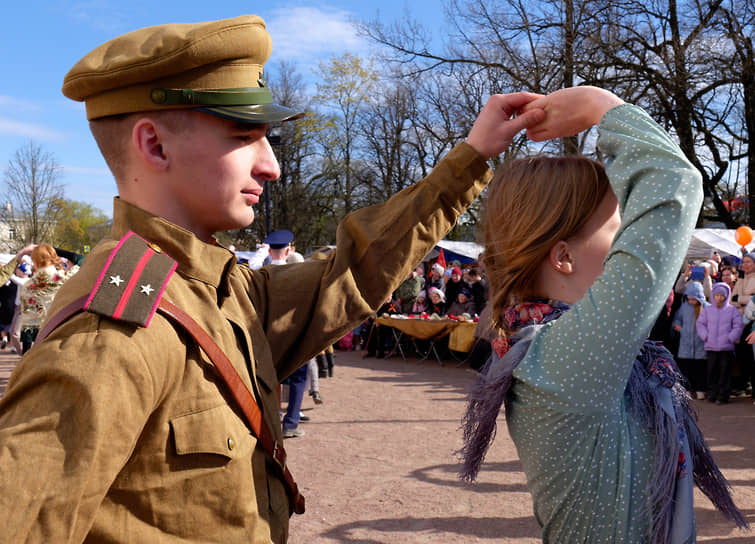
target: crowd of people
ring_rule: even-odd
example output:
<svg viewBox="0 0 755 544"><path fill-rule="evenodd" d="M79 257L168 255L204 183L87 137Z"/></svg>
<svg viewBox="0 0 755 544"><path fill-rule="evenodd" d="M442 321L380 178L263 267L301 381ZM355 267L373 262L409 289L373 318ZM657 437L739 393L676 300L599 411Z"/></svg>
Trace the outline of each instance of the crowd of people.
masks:
<svg viewBox="0 0 755 544"><path fill-rule="evenodd" d="M3 268L6 273L0 276L6 280L0 289L0 349L4 350L10 345L10 352L23 354L32 346L40 327L45 320L56 293L65 282L77 272L83 255L53 247L47 244L34 244L23 249Z"/></svg>
<svg viewBox="0 0 755 544"><path fill-rule="evenodd" d="M755 396L752 385L755 374L755 253L745 253L742 259L731 255L722 256L714 250L710 258L690 260L679 274L674 287L650 333L649 338L663 343L676 358L691 397L725 405L731 397ZM491 334L487 304L489 287L483 266L476 264L463 268L457 260L446 267L438 261L429 261L418 266L378 309L375 316L402 314L415 317L434 318L469 318L480 322L475 333L475 344L467 360L473 369L480 370L491 353ZM353 332L355 340L344 349L364 349L364 357L383 358L392 347L393 336L384 332L373 316Z"/></svg>
<svg viewBox="0 0 755 544"><path fill-rule="evenodd" d="M374 317L401 314L418 318L437 319L446 318L478 321L487 303L488 291L487 282L481 269L476 265L463 268L460 262L452 261L449 266L444 266L439 259L432 262L424 262L418 265L378 309L375 315L367 320L356 332L357 342L356 346L365 350L364 356L382 358L392 347L393 337L385 331L383 326L378 324Z"/></svg>
<svg viewBox="0 0 755 544"><path fill-rule="evenodd" d="M742 258L730 255L722 256L715 250L709 259L692 260L684 266L650 334L651 339L663 342L676 357L679 366L686 380L685 385L693 398L725 405L732 398L750 395L755 400L752 385L754 365L755 338L753 327L755 320L755 253L744 253Z"/></svg>

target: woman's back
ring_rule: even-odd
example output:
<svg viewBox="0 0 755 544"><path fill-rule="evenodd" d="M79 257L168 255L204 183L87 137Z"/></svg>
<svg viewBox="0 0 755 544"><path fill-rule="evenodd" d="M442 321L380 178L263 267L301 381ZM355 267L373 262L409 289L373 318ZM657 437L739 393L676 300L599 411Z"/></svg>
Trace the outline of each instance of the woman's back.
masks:
<svg viewBox="0 0 755 544"><path fill-rule="evenodd" d="M22 328L39 327L46 317L47 311L51 305L55 295L60 288L75 271L58 270L54 265L49 265L36 270L25 284L21 288L21 302L22 308L21 318Z"/></svg>

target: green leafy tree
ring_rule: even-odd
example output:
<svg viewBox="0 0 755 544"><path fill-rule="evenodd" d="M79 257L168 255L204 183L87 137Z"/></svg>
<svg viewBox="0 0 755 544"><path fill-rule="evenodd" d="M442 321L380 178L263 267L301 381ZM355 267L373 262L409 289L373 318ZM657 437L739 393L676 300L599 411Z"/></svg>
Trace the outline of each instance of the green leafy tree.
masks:
<svg viewBox="0 0 755 544"><path fill-rule="evenodd" d="M378 80L378 75L371 63L351 54L347 53L320 64L318 72L319 79L315 101L321 107L324 120L320 133L320 140L323 152L323 172L322 181L327 182L336 196L332 203L331 214L336 221L352 211L366 204L366 196L369 192L369 169L364 163L364 155L360 139L360 124L363 119L362 113L368 108Z"/></svg>
<svg viewBox="0 0 755 544"><path fill-rule="evenodd" d="M56 204L58 211L58 220L53 228L51 240L55 246L79 253L85 253L110 232L111 226L107 216L100 210L87 203L73 200L60 199Z"/></svg>

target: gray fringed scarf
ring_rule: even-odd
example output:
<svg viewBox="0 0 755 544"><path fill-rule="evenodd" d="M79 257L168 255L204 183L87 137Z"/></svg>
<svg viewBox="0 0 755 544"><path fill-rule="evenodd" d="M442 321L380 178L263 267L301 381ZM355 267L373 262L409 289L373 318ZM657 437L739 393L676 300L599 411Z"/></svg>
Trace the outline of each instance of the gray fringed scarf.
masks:
<svg viewBox="0 0 755 544"><path fill-rule="evenodd" d="M697 416L691 406L686 392L681 382L682 378L670 352L658 342L646 341L634 363L625 391L631 416L642 423L656 438L655 459L648 493L651 512L651 543L667 543L674 533L674 523L687 523L678 518L689 518L689 523L693 522L692 503L687 504L688 512L684 511L684 500L675 500L677 489L688 474L688 457L692 458L694 484L705 494L722 514L741 528L748 528L748 523L732 500L728 483L716 464L696 422ZM458 454L463 463L459 478L470 482L475 480L487 450L495 437L497 416L505 402L512 383L513 372L525 355L537 331L546 323L558 317L570 307L562 303L555 303L552 313L545 313L537 319L522 323L522 328L512 337L510 349L501 357L494 351L478 378L470 393L467 411L462 422L464 445Z"/></svg>

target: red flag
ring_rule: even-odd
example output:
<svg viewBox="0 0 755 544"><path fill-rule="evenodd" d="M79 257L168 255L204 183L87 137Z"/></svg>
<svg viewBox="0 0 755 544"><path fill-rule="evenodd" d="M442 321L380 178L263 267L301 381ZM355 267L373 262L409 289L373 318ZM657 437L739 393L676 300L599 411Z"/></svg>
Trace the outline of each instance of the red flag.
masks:
<svg viewBox="0 0 755 544"><path fill-rule="evenodd" d="M446 261L444 255L443 249L441 248L440 248L438 257L436 262L443 266L444 270L446 267Z"/></svg>

